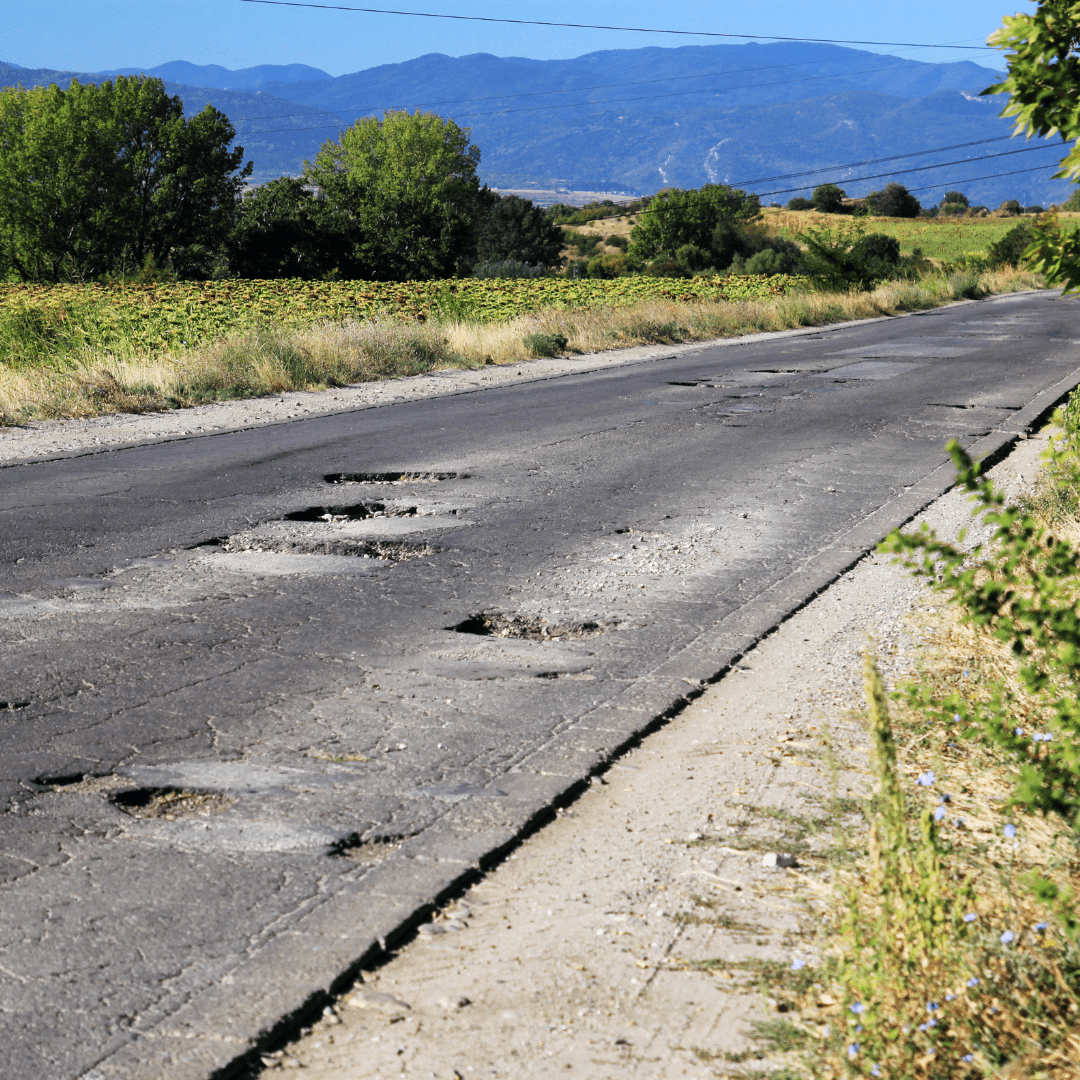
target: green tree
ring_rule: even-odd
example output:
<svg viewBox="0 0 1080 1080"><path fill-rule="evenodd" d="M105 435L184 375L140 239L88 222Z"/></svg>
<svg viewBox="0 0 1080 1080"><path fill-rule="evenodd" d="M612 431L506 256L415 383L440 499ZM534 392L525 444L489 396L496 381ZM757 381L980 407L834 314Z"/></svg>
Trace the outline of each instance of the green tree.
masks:
<svg viewBox="0 0 1080 1080"><path fill-rule="evenodd" d="M966 209L970 206L968 197L959 191L947 191L944 195L941 201L941 206L952 205L962 207Z"/></svg>
<svg viewBox="0 0 1080 1080"><path fill-rule="evenodd" d="M469 142L469 132L453 122L419 110L411 115L404 111L388 111L382 120L372 117L359 120L336 141L326 141L313 162L305 162L305 180L318 187L332 211L339 215L349 237L349 259L342 271L356 277L378 280L404 280L448 277L469 270L474 246L473 222L479 187L476 173L480 150Z"/></svg>
<svg viewBox="0 0 1080 1080"><path fill-rule="evenodd" d="M818 186L813 190L812 203L819 212L835 214L843 212L843 201L846 197L846 192L834 184L829 183Z"/></svg>
<svg viewBox="0 0 1080 1080"><path fill-rule="evenodd" d="M563 231L542 208L535 206L532 201L515 195L502 196L484 186L478 193L474 219L475 231L475 258L477 263L494 263L509 260L551 268L561 264L560 253L563 246Z"/></svg>
<svg viewBox="0 0 1080 1080"><path fill-rule="evenodd" d="M1080 175L1080 4L1073 0L1038 0L1035 12L1005 17L1002 28L988 38L990 44L1006 51L1007 76L1005 80L986 89L983 94L1009 93L1009 100L1001 115L1015 118L1014 133L1042 137L1059 135L1063 142L1074 142L1055 177L1076 180ZM1035 225L1031 242L1023 256L1028 265L1045 275L1048 283L1062 286L1066 293L1080 290L1080 229L1065 230L1054 217Z"/></svg>
<svg viewBox="0 0 1080 1080"><path fill-rule="evenodd" d="M866 201L872 213L880 216L910 218L919 217L921 210L921 206L917 198L910 193L906 187L896 182L889 182L882 191L873 192L866 197Z"/></svg>
<svg viewBox="0 0 1080 1080"><path fill-rule="evenodd" d="M632 231L629 250L631 255L642 260L654 259L661 255L673 257L677 250L689 243L706 250L711 248L713 234L721 223L744 223L756 220L760 215L759 197L726 186L710 184L696 190L665 189L653 197Z"/></svg>
<svg viewBox="0 0 1080 1080"><path fill-rule="evenodd" d="M66 91L54 84L45 88L0 90L0 273L28 280L58 281L132 272L147 263L169 264L181 275L207 275L232 223L235 202L252 165L241 169L243 147L230 148L235 132L226 116L209 106L192 118L185 118L180 98L167 96L159 79L117 77L116 81L85 85L74 80Z"/></svg>
<svg viewBox="0 0 1080 1080"><path fill-rule="evenodd" d="M238 205L236 223L228 244L230 269L240 277L257 279L292 278L312 279L332 276L349 257L347 236L330 209L296 178L279 178L246 193Z"/></svg>

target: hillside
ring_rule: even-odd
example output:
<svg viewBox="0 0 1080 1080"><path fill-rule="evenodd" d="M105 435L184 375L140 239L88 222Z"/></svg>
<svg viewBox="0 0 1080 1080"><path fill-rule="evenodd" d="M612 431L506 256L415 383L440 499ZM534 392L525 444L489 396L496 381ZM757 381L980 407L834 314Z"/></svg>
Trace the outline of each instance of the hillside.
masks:
<svg viewBox="0 0 1080 1080"><path fill-rule="evenodd" d="M1069 184L1049 179L1058 155L1051 150L977 162L981 156L1024 147L1019 143L976 146L879 166L752 185L748 182L782 174L1009 135L1010 123L999 118L1001 101L978 97L1000 74L970 62L935 64L834 46L782 43L602 51L568 60L543 61L481 54L456 58L435 53L338 77L303 65L265 66L239 71L175 62L154 69L193 111L209 101L233 118L240 142L255 162L256 181L298 171L324 140L358 117L395 107L431 109L469 127L482 152L481 176L500 188L568 188L645 194L667 185L694 187L714 180L749 186L770 201L786 202L795 184L835 181L860 196L889 179L857 179L890 170L961 160L945 170L896 175L905 183L928 203L959 185L974 202L995 206L1007 197L1044 205L1064 199ZM72 73L27 70L0 64L0 84L63 81ZM1043 164L1044 170L985 180L969 179ZM193 85L195 79L217 82L220 88ZM109 72L79 77L101 79Z"/></svg>

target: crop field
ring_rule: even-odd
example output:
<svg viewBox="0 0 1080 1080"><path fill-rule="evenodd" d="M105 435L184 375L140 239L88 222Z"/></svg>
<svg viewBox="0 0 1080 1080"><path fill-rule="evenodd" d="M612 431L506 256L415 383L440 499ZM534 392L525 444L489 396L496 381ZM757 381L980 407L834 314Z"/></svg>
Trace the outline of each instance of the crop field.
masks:
<svg viewBox="0 0 1080 1080"><path fill-rule="evenodd" d="M485 324L503 321L539 311L629 307L644 301L760 300L785 294L798 285L798 279L782 275L689 280L637 277L612 280L568 279L499 280L464 279L422 282L313 282L300 280L193 282L166 284L78 285L0 284L0 363L13 366L54 362L86 348L117 350L129 355L188 351L234 333L269 327L290 330L318 324L384 319L423 322L432 317Z"/></svg>
<svg viewBox="0 0 1080 1080"><path fill-rule="evenodd" d="M764 226L785 238L796 239L799 232L811 227L832 227L857 221L865 226L868 232L877 232L896 237L901 245L901 254L911 254L914 248L920 248L924 256L946 262L957 261L968 255L985 255L990 244L999 240L1020 222L1032 222L1034 217L968 218L945 217L909 219L874 217L851 218L808 211L765 210L763 217ZM1076 225L1079 215L1062 214L1061 218L1066 225Z"/></svg>

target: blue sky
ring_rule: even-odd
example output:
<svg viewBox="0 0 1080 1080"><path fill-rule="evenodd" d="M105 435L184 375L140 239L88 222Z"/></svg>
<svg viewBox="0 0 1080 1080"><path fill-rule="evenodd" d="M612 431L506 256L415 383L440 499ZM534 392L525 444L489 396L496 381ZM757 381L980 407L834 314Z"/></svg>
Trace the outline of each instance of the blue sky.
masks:
<svg viewBox="0 0 1080 1080"><path fill-rule="evenodd" d="M269 6L223 0L0 0L0 59L25 66L89 71L131 66L149 67L172 60L219 64L233 69L267 63L306 63L337 75L434 52L462 55L479 52L547 59L570 57L601 49L711 43L717 39L532 27L520 27ZM796 0L695 2L675 0L662 4L640 0L516 0L412 0L383 5L377 0L352 0L357 3L434 12L740 33L911 42L981 44L1005 14L1034 8L1034 4L988 0L907 0L900 4L874 0L831 0L827 3ZM993 54L934 50L904 51L904 55L935 60L966 58L997 67Z"/></svg>

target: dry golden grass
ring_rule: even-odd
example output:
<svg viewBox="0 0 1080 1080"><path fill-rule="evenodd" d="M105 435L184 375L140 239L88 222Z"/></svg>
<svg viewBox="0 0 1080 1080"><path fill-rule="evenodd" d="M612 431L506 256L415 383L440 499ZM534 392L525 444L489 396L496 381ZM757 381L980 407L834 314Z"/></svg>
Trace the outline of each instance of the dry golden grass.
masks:
<svg viewBox="0 0 1080 1080"><path fill-rule="evenodd" d="M970 292L995 293L1038 287L1040 281L1028 272L1007 270L981 275L934 276L917 283L888 283L871 292L828 293L810 292L758 301L681 302L651 301L628 307L546 311L492 324L433 319L419 324L390 320L312 326L299 331L271 331L241 335L186 354L120 358L89 350L73 364L59 369L0 369L0 423L20 423L31 419L86 417L111 412L159 410L302 389L307 390L417 374L441 368L510 363L534 356L525 340L536 333L565 335L570 353L580 354L640 344L703 340L832 323L934 307Z"/></svg>

